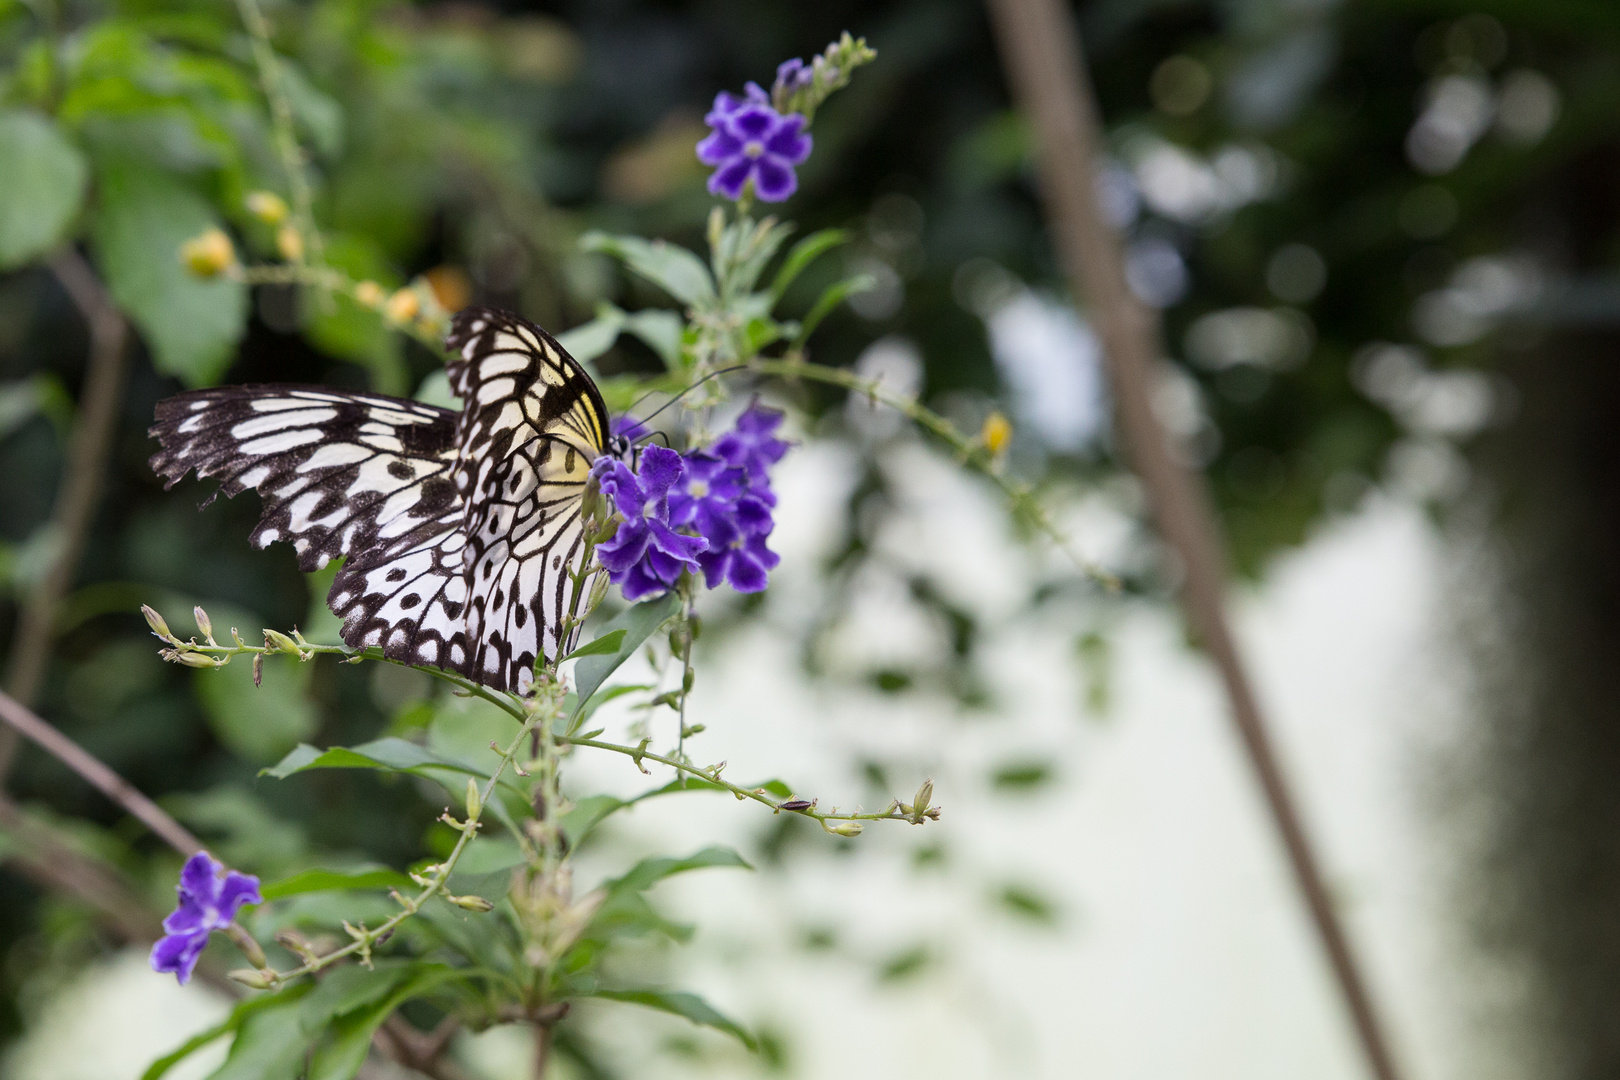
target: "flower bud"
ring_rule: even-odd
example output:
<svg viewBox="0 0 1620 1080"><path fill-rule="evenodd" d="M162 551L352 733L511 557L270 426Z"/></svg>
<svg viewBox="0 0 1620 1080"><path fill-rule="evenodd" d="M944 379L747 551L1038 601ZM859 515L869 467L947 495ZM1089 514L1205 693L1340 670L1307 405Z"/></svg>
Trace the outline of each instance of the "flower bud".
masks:
<svg viewBox="0 0 1620 1080"><path fill-rule="evenodd" d="M204 609L199 605L194 607L194 617L199 630L207 641L211 644L215 644L211 622L210 618Z"/></svg>
<svg viewBox="0 0 1620 1080"><path fill-rule="evenodd" d="M249 213L265 224L273 226L282 224L289 216L289 209L285 201L275 193L263 190L251 192L245 197L244 204Z"/></svg>
<svg viewBox="0 0 1620 1080"><path fill-rule="evenodd" d="M495 906L492 902L480 896L472 895L446 896L450 902L466 910L482 913L492 911Z"/></svg>
<svg viewBox="0 0 1620 1080"><path fill-rule="evenodd" d="M274 985L274 980L263 971L251 968L231 970L227 974L227 978L254 989L264 990L269 989Z"/></svg>
<svg viewBox="0 0 1620 1080"><path fill-rule="evenodd" d="M593 580L589 596L589 608L594 609L600 605L605 598L608 589L611 583L607 573L598 573Z"/></svg>
<svg viewBox="0 0 1620 1080"><path fill-rule="evenodd" d="M387 300L387 293L377 282L370 280L362 280L355 287L354 293L356 301L365 306L372 308L381 308Z"/></svg>
<svg viewBox="0 0 1620 1080"><path fill-rule="evenodd" d="M221 667L229 661L217 659L201 653L189 652L175 652L173 659L182 665L200 669Z"/></svg>
<svg viewBox="0 0 1620 1080"><path fill-rule="evenodd" d="M1010 421L997 409L991 412L985 419L981 428L980 439L991 455L998 456L1004 453L1010 443L1013 431Z"/></svg>
<svg viewBox="0 0 1620 1080"><path fill-rule="evenodd" d="M925 780L918 790L914 798L911 819L913 823L920 823L923 816L928 811L933 791L933 782L931 778Z"/></svg>
<svg viewBox="0 0 1620 1080"><path fill-rule="evenodd" d="M305 251L305 245L303 236L296 227L290 224L285 224L278 229L276 239L276 248L281 257L290 262L300 262L303 258Z"/></svg>
<svg viewBox="0 0 1620 1080"><path fill-rule="evenodd" d="M180 249L181 262L194 274L205 278L217 276L235 264L236 258L232 241L223 231L217 228L212 228L185 242Z"/></svg>
<svg viewBox="0 0 1620 1080"><path fill-rule="evenodd" d="M478 786L474 778L470 777L467 780L465 800L466 812L469 820L475 819L480 815L482 807L482 801Z"/></svg>
<svg viewBox="0 0 1620 1080"><path fill-rule="evenodd" d="M174 640L173 636L165 621L157 611L147 605L142 605L141 611L153 633L164 640Z"/></svg>
<svg viewBox="0 0 1620 1080"><path fill-rule="evenodd" d="M388 318L397 324L402 324L410 321L418 315L421 309L420 299L414 291L407 287L396 291L387 299L385 311Z"/></svg>
<svg viewBox="0 0 1620 1080"><path fill-rule="evenodd" d="M296 643L288 636L272 629L264 629L265 647L271 651L295 654L300 652Z"/></svg>
<svg viewBox="0 0 1620 1080"><path fill-rule="evenodd" d="M253 655L251 666L253 681L256 688L262 686L263 662L263 653Z"/></svg>
<svg viewBox="0 0 1620 1080"><path fill-rule="evenodd" d="M845 837L852 837L859 836L864 830L864 825L858 821L842 821L835 825L824 823L824 828L829 832Z"/></svg>

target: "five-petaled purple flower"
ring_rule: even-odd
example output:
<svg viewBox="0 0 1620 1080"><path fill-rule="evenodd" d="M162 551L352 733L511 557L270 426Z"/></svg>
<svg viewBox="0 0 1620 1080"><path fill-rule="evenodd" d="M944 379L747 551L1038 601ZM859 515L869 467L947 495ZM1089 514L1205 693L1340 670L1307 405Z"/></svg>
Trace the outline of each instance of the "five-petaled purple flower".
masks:
<svg viewBox="0 0 1620 1080"><path fill-rule="evenodd" d="M675 586L683 570L701 570L710 589L728 583L739 592L757 592L766 588L768 572L781 561L765 544L774 526L772 510L776 502L767 471L785 454L788 444L774 436L783 414L755 405L744 412L733 429L708 448L680 455L661 447L649 447L641 457L639 477L622 462L603 456L593 470L603 493L624 518L615 536L597 549L598 557L629 601Z"/></svg>
<svg viewBox="0 0 1620 1080"><path fill-rule="evenodd" d="M738 200L751 181L758 197L765 202L782 202L796 190L797 180L793 167L803 162L811 152L813 138L804 132L805 118L799 114L780 115L772 105L770 96L757 84L750 82L742 99L722 90L704 121L714 130L697 145L697 157L705 164L717 167L707 183L710 193Z"/></svg>
<svg viewBox="0 0 1620 1080"><path fill-rule="evenodd" d="M614 536L596 548L597 557L628 601L672 588L683 570L697 568L696 556L708 546L703 539L677 533L670 525L670 489L686 472L682 455L661 446L652 446L641 452L639 473L633 472L620 460L604 454L592 468L602 493L624 519Z"/></svg>
<svg viewBox="0 0 1620 1080"><path fill-rule="evenodd" d="M179 906L162 922L166 934L152 948L150 962L155 972L176 974L181 985L188 982L212 931L230 926L242 905L263 903L258 878L227 869L204 850L188 858L181 872L178 887Z"/></svg>

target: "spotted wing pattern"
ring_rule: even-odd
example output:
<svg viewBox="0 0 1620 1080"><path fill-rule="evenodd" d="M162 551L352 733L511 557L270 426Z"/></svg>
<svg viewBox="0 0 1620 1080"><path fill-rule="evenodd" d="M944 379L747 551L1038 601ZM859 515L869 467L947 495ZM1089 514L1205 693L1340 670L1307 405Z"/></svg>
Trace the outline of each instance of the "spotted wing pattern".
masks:
<svg viewBox="0 0 1620 1080"><path fill-rule="evenodd" d="M447 366L451 387L465 402L457 432L458 454L453 473L454 486L466 510L464 559L470 588L466 621L470 676L490 685L523 692L532 681L537 658L566 654L577 637L578 627L565 627L565 616L572 611L575 579L583 551L580 499L593 462L609 443L607 407L590 376L549 334L516 316L485 309L469 309L457 315L447 344L459 354Z"/></svg>
<svg viewBox="0 0 1620 1080"><path fill-rule="evenodd" d="M381 646L390 658L466 671L464 540L465 509L451 476L456 460L456 412L385 396L283 385L247 385L183 393L159 403L151 433L162 445L151 464L170 488L189 472L221 481L217 492L229 497L251 488L261 493L265 511L250 540L261 549L276 541L292 542L303 570L312 571L345 557L327 600L344 622L342 638L352 646Z"/></svg>

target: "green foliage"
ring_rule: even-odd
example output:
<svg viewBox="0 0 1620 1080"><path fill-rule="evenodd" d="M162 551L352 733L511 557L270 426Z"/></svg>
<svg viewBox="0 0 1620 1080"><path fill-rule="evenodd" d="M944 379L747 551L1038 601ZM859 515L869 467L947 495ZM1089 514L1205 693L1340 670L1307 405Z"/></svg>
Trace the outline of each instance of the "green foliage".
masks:
<svg viewBox="0 0 1620 1080"><path fill-rule="evenodd" d="M61 243L81 210L88 182L88 167L81 152L46 118L32 112L0 111L0 175L6 178L0 186L0 270L10 269L43 255Z"/></svg>
<svg viewBox="0 0 1620 1080"><path fill-rule="evenodd" d="M276 761L313 734L320 722L308 692L312 670L304 665L274 662L263 665L260 679L256 680L249 665L239 664L212 671L198 671L193 676L197 693L221 742L247 762L264 763Z"/></svg>
<svg viewBox="0 0 1620 1080"><path fill-rule="evenodd" d="M113 297L135 322L151 349L155 366L195 387L212 384L224 372L243 333L247 314L247 291L243 285L223 278L199 279L177 257L182 244L219 223L208 202L180 179L138 163L110 163L98 170L98 208L92 228L98 260Z"/></svg>
<svg viewBox="0 0 1620 1080"><path fill-rule="evenodd" d="M649 990L598 990L589 995L598 998L642 1005L681 1017L695 1024L713 1028L734 1037L750 1050L757 1049L755 1039L736 1023L716 1010L699 996L690 993Z"/></svg>

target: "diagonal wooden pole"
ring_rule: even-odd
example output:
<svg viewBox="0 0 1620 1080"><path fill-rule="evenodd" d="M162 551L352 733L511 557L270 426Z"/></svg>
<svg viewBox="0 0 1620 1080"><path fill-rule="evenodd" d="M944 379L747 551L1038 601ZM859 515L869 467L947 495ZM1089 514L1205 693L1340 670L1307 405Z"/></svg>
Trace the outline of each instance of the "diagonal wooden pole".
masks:
<svg viewBox="0 0 1620 1080"><path fill-rule="evenodd" d="M1008 80L1034 128L1039 184L1050 232L1073 291L1088 300L1087 309L1101 339L1120 430L1132 465L1144 484L1160 533L1184 565L1181 601L1189 625L1220 673L1235 724L1281 837L1298 886L1341 991L1372 1073L1380 1080L1398 1080L1398 1071L1362 972L1325 885L1321 869L1278 760L1224 610L1226 556L1203 477L1184 467L1151 405L1162 349L1157 316L1127 288L1119 238L1098 210L1094 180L1099 174L1100 124L1073 14L1064 0L987 0Z"/></svg>

